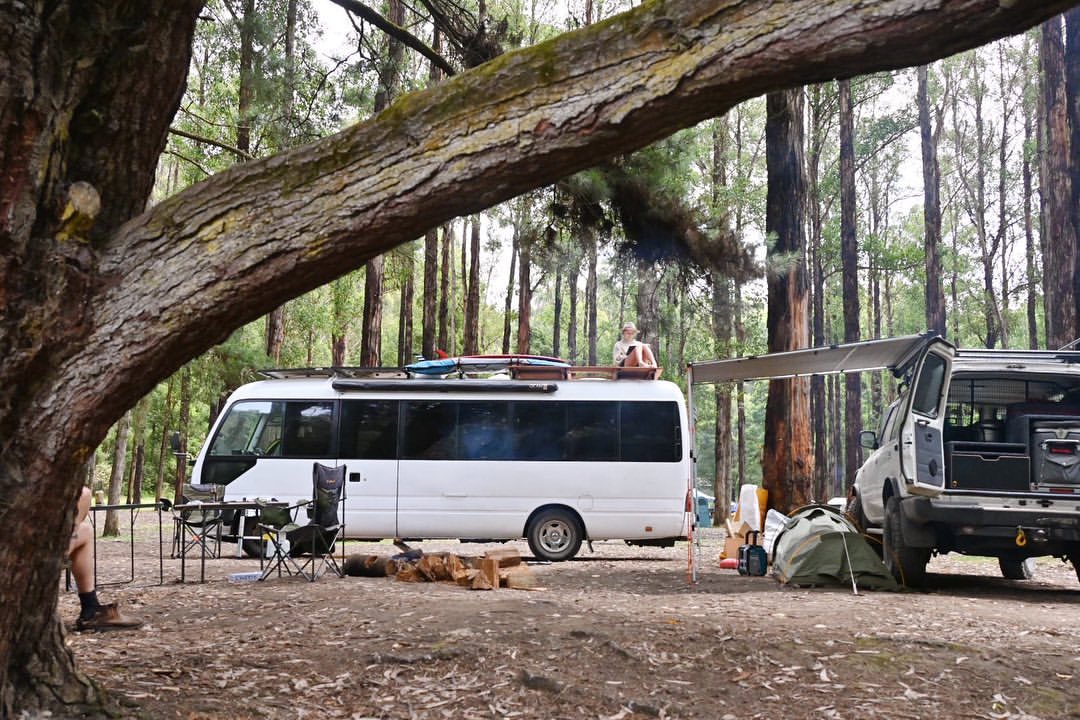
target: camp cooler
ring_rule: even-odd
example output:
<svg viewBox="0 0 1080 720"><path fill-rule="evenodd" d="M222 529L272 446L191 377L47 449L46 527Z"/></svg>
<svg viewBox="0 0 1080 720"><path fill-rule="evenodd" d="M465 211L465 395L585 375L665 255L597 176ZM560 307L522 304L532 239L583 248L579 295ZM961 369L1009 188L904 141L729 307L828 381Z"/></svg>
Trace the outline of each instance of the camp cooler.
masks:
<svg viewBox="0 0 1080 720"><path fill-rule="evenodd" d="M1055 488L1080 490L1080 421L1070 420L1068 421L1037 421L1032 423L1031 436L1031 449L1034 485L1036 490L1051 490Z"/></svg>

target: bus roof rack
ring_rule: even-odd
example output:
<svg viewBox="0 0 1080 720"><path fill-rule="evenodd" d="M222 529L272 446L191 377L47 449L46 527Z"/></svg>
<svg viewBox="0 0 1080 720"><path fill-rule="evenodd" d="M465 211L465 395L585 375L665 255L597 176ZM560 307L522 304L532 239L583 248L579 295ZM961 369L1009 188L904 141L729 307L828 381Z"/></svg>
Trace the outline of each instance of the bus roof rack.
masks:
<svg viewBox="0 0 1080 720"><path fill-rule="evenodd" d="M454 378L480 381L495 375L508 376L514 380L536 381L598 379L613 380L653 380L659 378L662 368L604 366L538 365L521 364L512 358L485 361L475 360L465 363L446 361L447 365L436 372L420 373L409 368L389 367L322 367L263 369L256 372L264 379L282 379L325 378L335 380L409 380L416 382L425 380Z"/></svg>
<svg viewBox="0 0 1080 720"><path fill-rule="evenodd" d="M404 379L410 376L403 368L393 367L365 367L343 366L325 367L265 369L257 371L261 377L268 379L325 378L380 379Z"/></svg>

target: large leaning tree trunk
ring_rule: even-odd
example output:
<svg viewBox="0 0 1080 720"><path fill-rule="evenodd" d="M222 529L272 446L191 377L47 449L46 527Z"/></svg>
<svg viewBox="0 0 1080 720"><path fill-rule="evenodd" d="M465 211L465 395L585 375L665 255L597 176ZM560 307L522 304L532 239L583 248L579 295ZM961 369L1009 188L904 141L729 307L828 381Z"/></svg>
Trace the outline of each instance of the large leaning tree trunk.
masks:
<svg viewBox="0 0 1080 720"><path fill-rule="evenodd" d="M0 4L0 25L8 29L0 58L0 436L0 715L93 712L103 696L75 667L56 615L58 576L85 460L117 419L158 381L241 325L453 217L466 215L659 139L766 91L928 61L1031 26L1074 4L1075 0L961 0L924 4L901 0L805 0L792 2L704 0L654 2L526 51L512 52L430 89L405 96L378 117L316 143L232 168L144 212L157 159L183 88L200 0L30 0Z"/></svg>

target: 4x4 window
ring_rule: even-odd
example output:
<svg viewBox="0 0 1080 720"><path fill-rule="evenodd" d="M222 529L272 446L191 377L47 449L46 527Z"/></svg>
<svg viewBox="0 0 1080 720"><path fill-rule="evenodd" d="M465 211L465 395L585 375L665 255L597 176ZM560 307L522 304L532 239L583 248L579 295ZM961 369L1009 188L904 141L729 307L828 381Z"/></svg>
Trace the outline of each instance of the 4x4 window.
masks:
<svg viewBox="0 0 1080 720"><path fill-rule="evenodd" d="M932 417L936 417L938 412L938 404L945 379L946 361L938 355L928 354L924 360L914 392L912 404L912 410L921 415Z"/></svg>
<svg viewBox="0 0 1080 720"><path fill-rule="evenodd" d="M894 440L898 435L898 428L900 424L897 421L897 409L900 405L901 401L898 400L889 406L886 412L885 418L879 436L879 445L884 443L887 440Z"/></svg>

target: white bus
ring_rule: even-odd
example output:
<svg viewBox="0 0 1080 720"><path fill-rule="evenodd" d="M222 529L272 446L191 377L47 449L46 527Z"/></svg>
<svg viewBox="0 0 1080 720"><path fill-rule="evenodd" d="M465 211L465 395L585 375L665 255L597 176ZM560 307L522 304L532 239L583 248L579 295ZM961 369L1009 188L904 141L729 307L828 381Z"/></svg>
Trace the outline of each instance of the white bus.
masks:
<svg viewBox="0 0 1080 720"><path fill-rule="evenodd" d="M346 465L345 535L351 539L438 538L506 540L525 537L535 557L556 562L574 557L583 540L624 539L633 543L668 545L687 535L685 505L690 470L688 424L684 397L677 386L665 381L576 379L545 382L507 379L357 379L327 370L321 377L289 377L250 383L233 392L194 464L192 482L224 485L224 500L264 498L293 501L311 497L311 463Z"/></svg>

